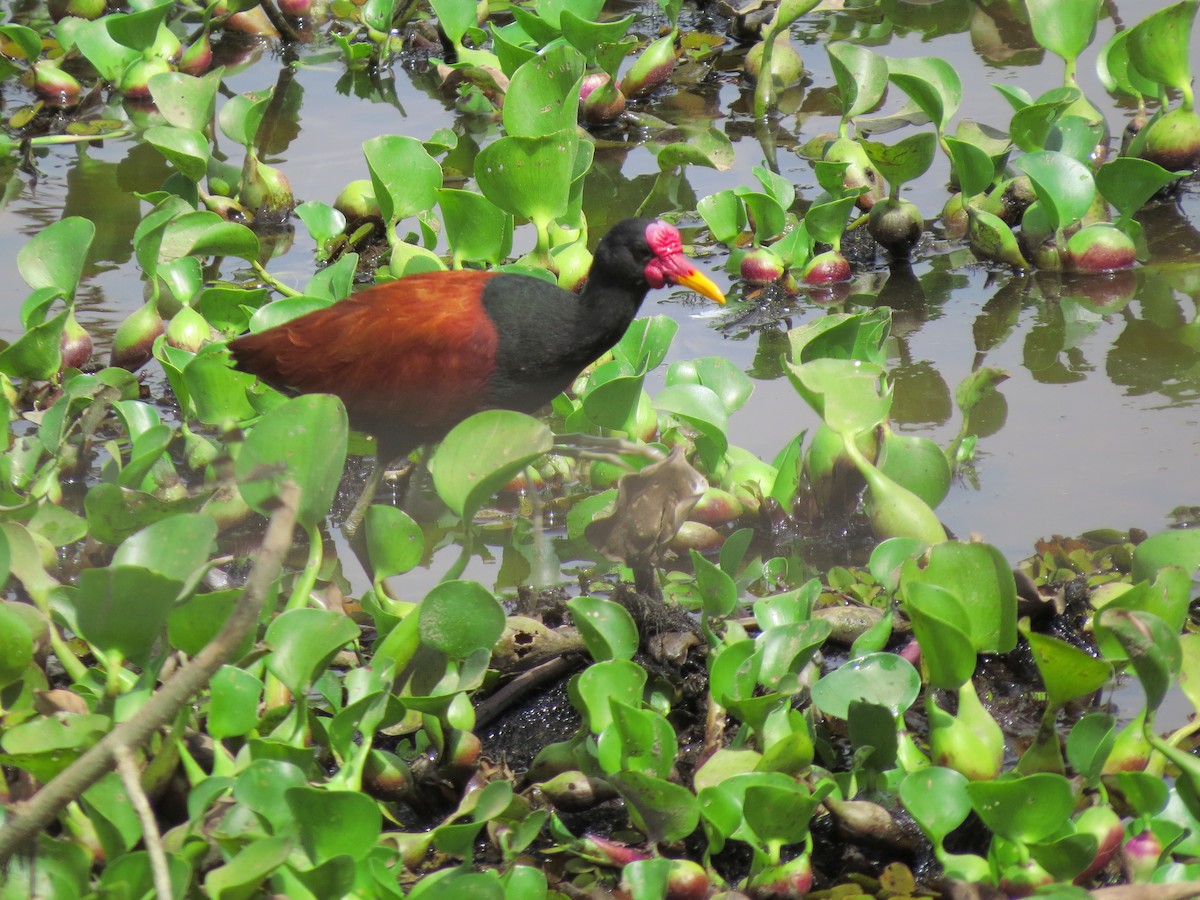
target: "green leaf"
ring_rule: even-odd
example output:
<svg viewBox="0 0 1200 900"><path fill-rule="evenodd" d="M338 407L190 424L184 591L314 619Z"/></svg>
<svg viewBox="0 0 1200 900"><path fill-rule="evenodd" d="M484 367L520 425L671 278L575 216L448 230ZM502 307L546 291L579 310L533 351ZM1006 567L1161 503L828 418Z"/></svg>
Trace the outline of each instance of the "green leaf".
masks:
<svg viewBox="0 0 1200 900"><path fill-rule="evenodd" d="M888 64L886 59L861 44L840 41L826 44L826 49L837 86L843 118L851 118L874 109L882 99L888 83Z"/></svg>
<svg viewBox="0 0 1200 900"><path fill-rule="evenodd" d="M435 451L429 466L439 496L457 515L467 520L509 480L553 447L553 438L548 426L530 416L507 410L489 410L473 416L455 426ZM479 454L480 447L488 447L488 454Z"/></svg>
<svg viewBox="0 0 1200 900"><path fill-rule="evenodd" d="M900 801L933 843L936 849L940 849L945 838L965 821L971 810L971 797L967 794L968 778L956 771L945 767L931 766L908 774L900 784L898 790Z"/></svg>
<svg viewBox="0 0 1200 900"><path fill-rule="evenodd" d="M1086 652L1054 637L1029 631L1026 635L1034 659L1048 694L1047 702L1051 708L1060 708L1073 699L1092 694L1106 683L1112 673L1112 667L1103 660L1097 659Z"/></svg>
<svg viewBox="0 0 1200 900"><path fill-rule="evenodd" d="M589 729L597 735L612 723L611 699L640 709L647 676L645 669L626 659L611 659L598 662L585 669L575 684L578 697L582 703Z"/></svg>
<svg viewBox="0 0 1200 900"><path fill-rule="evenodd" d="M264 639L272 651L266 658L266 668L295 695L306 694L334 654L346 644L359 636L359 628L352 620L341 614L314 608L301 608L287 611L275 618L267 628Z"/></svg>
<svg viewBox="0 0 1200 900"><path fill-rule="evenodd" d="M376 802L365 794L354 792L325 790L309 787L292 787L285 792L285 799L295 818L303 845L310 858L318 864L342 855L361 861L372 850L382 831L382 815Z"/></svg>
<svg viewBox="0 0 1200 900"><path fill-rule="evenodd" d="M1168 530L1152 536L1141 542L1134 550L1131 576L1134 583L1154 579L1162 568L1177 567L1189 576L1193 576L1200 567L1200 532L1187 530Z"/></svg>
<svg viewBox="0 0 1200 900"><path fill-rule="evenodd" d="M579 85L583 77L585 59L573 46L564 43L548 49L523 64L514 74L505 95L503 118L505 134L511 137L532 138L554 137L566 130L574 131L578 119Z"/></svg>
<svg viewBox="0 0 1200 900"><path fill-rule="evenodd" d="M142 53L150 49L158 37L160 27L174 8L172 3L158 3L129 14L113 13L103 18L109 33L116 42Z"/></svg>
<svg viewBox="0 0 1200 900"><path fill-rule="evenodd" d="M495 205L512 214L538 222L546 223L567 213L570 188L573 178L575 153L578 138L573 128L536 136L508 135L493 142L480 151L475 161L475 176L481 192Z"/></svg>
<svg viewBox="0 0 1200 900"><path fill-rule="evenodd" d="M464 659L479 649L490 650L502 633L505 625L505 614L498 601L486 588L473 581L445 581L434 587L420 604L417 612L421 642L438 650L452 659Z"/></svg>
<svg viewBox="0 0 1200 900"><path fill-rule="evenodd" d="M297 521L310 530L324 518L333 502L344 466L348 439L348 424L345 410L340 400L332 396L316 394L292 398L269 412L248 434L237 459L235 470L243 497L251 507L268 515L281 479L288 476L302 489Z"/></svg>
<svg viewBox="0 0 1200 900"><path fill-rule="evenodd" d="M1056 0L1026 0L1030 23L1037 44L1061 57L1069 63L1073 62L1093 39L1102 0L1080 0L1066 5Z"/></svg>
<svg viewBox="0 0 1200 900"><path fill-rule="evenodd" d="M976 812L991 831L1014 842L1025 843L1045 840L1060 830L1069 819L1075 807L1075 797L1069 781L1063 776L1050 773L1038 773L1031 775L990 782L978 781L970 783L965 787Z"/></svg>
<svg viewBox="0 0 1200 900"><path fill-rule="evenodd" d="M216 523L210 518L199 514L181 514L156 522L139 531L123 542L113 557L113 566L139 566L182 584L192 579L207 563L213 547L217 531Z"/></svg>
<svg viewBox="0 0 1200 900"><path fill-rule="evenodd" d="M891 145L864 140L860 142L872 163L884 177L894 194L902 185L923 175L932 163L937 146L937 136L930 132L920 132Z"/></svg>
<svg viewBox="0 0 1200 900"><path fill-rule="evenodd" d="M822 677L812 689L813 704L824 713L844 720L848 719L851 702L860 701L888 708L895 715L900 716L915 702L920 690L920 676L911 663L896 654L879 652L869 654L850 660L832 672Z"/></svg>
<svg viewBox="0 0 1200 900"><path fill-rule="evenodd" d="M943 131L957 110L962 98L961 80L955 68L946 60L936 57L893 58L887 57L888 79L906 93L936 127L939 132Z"/></svg>
<svg viewBox="0 0 1200 900"><path fill-rule="evenodd" d="M33 634L24 617L15 611L6 603L0 603L0 688L4 688L22 678L26 670L33 661Z"/></svg>
<svg viewBox="0 0 1200 900"><path fill-rule="evenodd" d="M1064 228L1077 222L1086 214L1095 198L1096 186L1090 170L1082 163L1062 153L1044 150L1024 154L1013 161L1014 167L1024 172L1030 177L1038 197L1054 229Z"/></svg>
<svg viewBox="0 0 1200 900"><path fill-rule="evenodd" d="M971 198L986 191L995 177L995 165L988 153L974 144L948 136L945 140L954 170L964 197Z"/></svg>
<svg viewBox="0 0 1200 900"><path fill-rule="evenodd" d="M255 728L259 719L258 711L263 689L263 682L252 674L234 666L224 665L213 677L210 683L210 698L206 729L208 734L216 740L245 735Z"/></svg>
<svg viewBox="0 0 1200 900"><path fill-rule="evenodd" d="M417 139L398 135L384 135L365 141L363 148L375 193L385 223L400 220L431 208L435 205L443 179L441 167Z"/></svg>
<svg viewBox="0 0 1200 900"><path fill-rule="evenodd" d="M13 377L34 381L50 380L62 368L61 336L71 311L65 310L53 318L29 329L16 340L0 351L0 373Z"/></svg>
<svg viewBox="0 0 1200 900"><path fill-rule="evenodd" d="M906 585L918 581L941 587L951 592L962 605L967 615L967 632L976 653L1006 653L1016 645L1016 615L1017 601L1015 579L1005 559L995 547L984 543L946 542L932 548L926 568L906 567L902 581Z"/></svg>
<svg viewBox="0 0 1200 900"><path fill-rule="evenodd" d="M169 125L195 132L205 132L211 125L215 111L217 93L222 81L223 69L217 69L201 77L197 77L177 72L158 73L150 78L148 84L155 107Z"/></svg>
<svg viewBox="0 0 1200 900"><path fill-rule="evenodd" d="M613 659L632 659L639 647L639 637L636 623L627 609L616 602L602 598L583 596L568 601L567 605L571 611L574 622L592 658L598 662Z"/></svg>
<svg viewBox="0 0 1200 900"><path fill-rule="evenodd" d="M144 132L145 139L159 150L185 177L197 182L204 178L207 172L210 155L210 148L207 138L198 131L168 125L151 127Z"/></svg>
<svg viewBox="0 0 1200 900"><path fill-rule="evenodd" d="M1122 609L1104 609L1096 617L1097 631L1109 631L1120 643L1128 655L1146 696L1146 704L1150 711L1158 710L1182 665L1182 652L1178 635L1159 617L1149 613Z"/></svg>
<svg viewBox="0 0 1200 900"><path fill-rule="evenodd" d="M424 535L419 525L406 513L397 507L385 505L371 505L364 514L366 544L375 582L410 571L421 562L425 551Z"/></svg>
<svg viewBox="0 0 1200 900"><path fill-rule="evenodd" d="M697 797L688 788L642 772L629 771L610 776L608 780L623 798L633 823L646 834L650 843L681 840L691 834L699 823L700 809Z"/></svg>
<svg viewBox="0 0 1200 900"><path fill-rule="evenodd" d="M135 566L114 565L103 569L86 569L80 573L77 589L71 601L79 631L86 640L105 654L119 653L122 658L140 665L145 664L164 627L168 615L179 593L179 582L164 575Z"/></svg>
<svg viewBox="0 0 1200 900"><path fill-rule="evenodd" d="M442 211L446 237L456 264L466 261L498 264L511 254L512 246L513 220L512 214L502 210L485 197L475 192L455 189L438 189L438 204Z"/></svg>
<svg viewBox="0 0 1200 900"><path fill-rule="evenodd" d="M1192 102L1190 57L1191 47L1190 36L1198 5L1197 0L1184 0L1148 16L1131 28L1127 43L1130 61L1139 73L1158 83L1175 89L1183 95L1185 108L1191 108Z"/></svg>
<svg viewBox="0 0 1200 900"><path fill-rule="evenodd" d="M96 230L92 221L78 216L69 216L39 231L23 245L17 255L17 266L21 275L31 288L55 288L68 300L74 297Z"/></svg>

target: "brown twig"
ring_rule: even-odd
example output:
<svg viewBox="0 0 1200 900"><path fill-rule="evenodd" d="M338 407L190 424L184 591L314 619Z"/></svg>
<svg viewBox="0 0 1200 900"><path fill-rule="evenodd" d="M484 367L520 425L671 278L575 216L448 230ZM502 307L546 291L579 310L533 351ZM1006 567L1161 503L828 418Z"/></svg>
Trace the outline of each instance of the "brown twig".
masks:
<svg viewBox="0 0 1200 900"><path fill-rule="evenodd" d="M161 836L155 816L145 792L142 787L140 773L132 752L127 745L119 744L111 749L118 773L130 801L141 823L143 843L148 855L156 893L158 897L168 900L174 896L171 884L169 869L161 841Z"/></svg>
<svg viewBox="0 0 1200 900"><path fill-rule="evenodd" d="M170 722L192 696L206 686L215 672L231 658L246 637L257 625L265 598L291 545L299 499L299 488L289 481L280 488L281 505L271 517L263 543L240 598L219 634L152 696L134 717L116 728L48 783L23 806L10 810L11 816L0 830L0 871L5 870L13 855L33 841L65 807L113 768L117 747L140 748L161 728Z"/></svg>

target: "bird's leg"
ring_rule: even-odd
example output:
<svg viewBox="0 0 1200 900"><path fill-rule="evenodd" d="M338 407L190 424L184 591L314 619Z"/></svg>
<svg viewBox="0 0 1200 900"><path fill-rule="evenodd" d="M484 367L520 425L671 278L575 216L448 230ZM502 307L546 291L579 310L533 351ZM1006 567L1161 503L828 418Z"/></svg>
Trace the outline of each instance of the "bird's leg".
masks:
<svg viewBox="0 0 1200 900"><path fill-rule="evenodd" d="M371 470L366 479L361 492L352 510L343 522L343 530L348 538L353 538L357 533L360 527L367 508L373 503L384 473L384 465L380 457L376 457Z"/></svg>
<svg viewBox="0 0 1200 900"><path fill-rule="evenodd" d="M403 456L391 459L379 450L372 469L363 485L362 491L355 505L343 523L343 530L348 538L353 538L359 529L367 508L374 502L385 473L406 461L407 457ZM396 480L395 495L395 506L402 507L417 464L409 463L400 473Z"/></svg>

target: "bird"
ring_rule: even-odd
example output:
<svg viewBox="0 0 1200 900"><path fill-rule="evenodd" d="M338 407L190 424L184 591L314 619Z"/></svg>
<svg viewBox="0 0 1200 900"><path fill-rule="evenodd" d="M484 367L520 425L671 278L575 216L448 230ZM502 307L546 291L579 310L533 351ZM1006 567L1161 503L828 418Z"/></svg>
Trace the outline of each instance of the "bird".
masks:
<svg viewBox="0 0 1200 900"><path fill-rule="evenodd" d="M228 344L234 367L287 394L326 393L341 398L352 426L377 438L376 465L344 527L351 534L377 490L383 467L443 438L456 424L482 409L505 409L534 414L571 385L581 372L621 340L650 289L672 284L688 288L722 305L726 301L720 289L684 255L679 230L664 221L634 217L617 223L599 242L582 292L576 295L538 277L493 271L451 270L419 273L367 288L326 308L308 313L272 328L232 339Z"/></svg>

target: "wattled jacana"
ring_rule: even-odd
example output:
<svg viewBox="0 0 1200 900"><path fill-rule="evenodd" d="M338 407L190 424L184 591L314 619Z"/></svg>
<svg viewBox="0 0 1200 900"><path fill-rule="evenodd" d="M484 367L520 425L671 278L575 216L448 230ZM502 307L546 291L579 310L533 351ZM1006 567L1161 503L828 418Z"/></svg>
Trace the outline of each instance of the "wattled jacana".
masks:
<svg viewBox="0 0 1200 900"><path fill-rule="evenodd" d="M722 292L683 255L679 231L662 221L631 219L620 222L599 242L584 290L577 296L535 277L503 273L459 270L417 274L366 289L340 302L265 331L237 338L228 344L237 367L288 393L331 393L343 400L352 426L375 436L379 443L377 466L346 526L353 531L364 506L371 501L383 466L419 446L440 440L454 425L476 412L494 407L533 413L567 388L583 369L620 341L649 290L670 283L688 287L722 304Z"/></svg>

